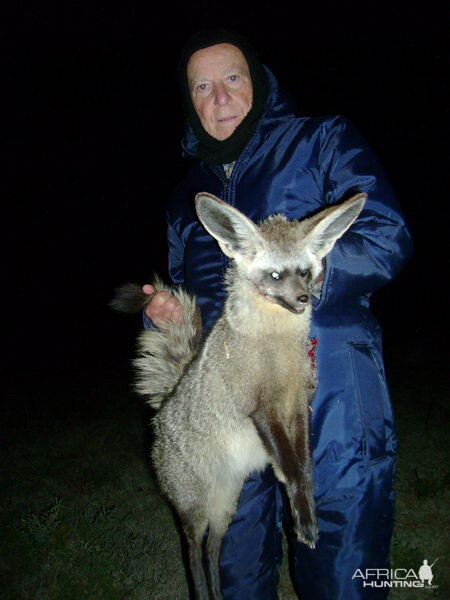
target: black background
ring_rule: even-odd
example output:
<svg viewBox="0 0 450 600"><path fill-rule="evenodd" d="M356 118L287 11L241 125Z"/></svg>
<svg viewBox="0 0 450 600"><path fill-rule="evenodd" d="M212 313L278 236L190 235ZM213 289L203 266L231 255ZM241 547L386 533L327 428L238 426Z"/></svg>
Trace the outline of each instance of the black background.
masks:
<svg viewBox="0 0 450 600"><path fill-rule="evenodd" d="M446 272L442 258L447 231L446 122L448 114L446 95L446 15L438 3L326 2L193 2L175 3L75 1L18 3L1 8L4 46L2 57L3 130L6 147L3 162L3 276L5 300L6 379L12 405L37 402L65 406L64 389L80 384L80 395L98 379L128 363L133 350L133 339L140 322L115 315L106 307L115 286L127 281L147 282L153 270L165 275L166 253L164 206L169 192L186 168L179 152L183 121L174 69L182 45L195 30L208 26L233 28L249 36L282 85L296 95L302 115L343 114L350 118L378 154L392 181L414 235L416 255L400 277L373 297L373 307L383 326L387 355L441 356L444 346ZM387 367L395 373L393 358Z"/></svg>

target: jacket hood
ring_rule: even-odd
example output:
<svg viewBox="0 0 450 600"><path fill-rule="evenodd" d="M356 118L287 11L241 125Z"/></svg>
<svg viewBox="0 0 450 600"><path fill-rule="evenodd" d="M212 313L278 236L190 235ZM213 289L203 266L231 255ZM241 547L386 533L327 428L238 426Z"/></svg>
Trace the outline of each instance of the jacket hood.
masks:
<svg viewBox="0 0 450 600"><path fill-rule="evenodd" d="M293 118L297 109L297 104L292 95L280 87L278 81L268 67L263 65L267 77L268 97L265 109L256 130L256 136L267 129L271 129L279 123L289 118ZM187 124L182 142L182 156L185 158L195 158L197 154L198 139L194 133L190 124Z"/></svg>

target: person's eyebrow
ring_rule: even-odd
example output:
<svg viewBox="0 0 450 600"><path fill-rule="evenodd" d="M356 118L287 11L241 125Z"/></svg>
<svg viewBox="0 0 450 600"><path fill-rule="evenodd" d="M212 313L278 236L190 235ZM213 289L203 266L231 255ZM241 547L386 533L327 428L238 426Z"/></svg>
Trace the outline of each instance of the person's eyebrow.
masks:
<svg viewBox="0 0 450 600"><path fill-rule="evenodd" d="M202 82L209 81L209 79L205 77L191 77L193 78L189 78L189 82L192 83L196 83L201 81Z"/></svg>
<svg viewBox="0 0 450 600"><path fill-rule="evenodd" d="M248 69L240 65L236 64L225 68L222 72L223 76L224 75L232 71L238 71L244 74L248 74ZM189 81L194 82L203 81L207 81L211 80L207 77L189 77Z"/></svg>
<svg viewBox="0 0 450 600"><path fill-rule="evenodd" d="M227 74L229 72L234 71L238 71L241 73L246 74L248 73L248 69L247 69L241 65L237 65L237 64L226 68L225 70L224 68L223 74Z"/></svg>

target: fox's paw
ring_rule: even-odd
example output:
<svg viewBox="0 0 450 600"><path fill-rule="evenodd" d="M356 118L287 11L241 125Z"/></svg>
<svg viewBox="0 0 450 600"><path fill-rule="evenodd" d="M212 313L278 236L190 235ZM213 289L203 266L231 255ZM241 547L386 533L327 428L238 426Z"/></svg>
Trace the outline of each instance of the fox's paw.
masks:
<svg viewBox="0 0 450 600"><path fill-rule="evenodd" d="M306 520L301 520L299 526L297 526L295 530L298 541L307 545L309 548L314 549L319 537L319 532L316 520L314 519L308 519Z"/></svg>

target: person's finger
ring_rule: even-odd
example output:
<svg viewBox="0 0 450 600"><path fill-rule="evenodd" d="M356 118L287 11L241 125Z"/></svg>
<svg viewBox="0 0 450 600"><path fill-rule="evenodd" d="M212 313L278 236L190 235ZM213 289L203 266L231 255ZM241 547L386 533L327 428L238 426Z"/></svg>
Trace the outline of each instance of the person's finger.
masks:
<svg viewBox="0 0 450 600"><path fill-rule="evenodd" d="M170 296L170 293L164 291L156 294L151 300L146 307L145 311L148 317L153 320L161 315L164 310L164 306Z"/></svg>
<svg viewBox="0 0 450 600"><path fill-rule="evenodd" d="M171 297L170 293L165 291L162 291L155 295L155 297L151 300L150 304L155 311L159 312L165 305L169 300Z"/></svg>
<svg viewBox="0 0 450 600"><path fill-rule="evenodd" d="M181 323L182 317L182 308L180 304L172 313L172 320L176 323Z"/></svg>
<svg viewBox="0 0 450 600"><path fill-rule="evenodd" d="M142 291L146 294L150 295L154 293L154 287L150 284L146 284L142 287Z"/></svg>
<svg viewBox="0 0 450 600"><path fill-rule="evenodd" d="M180 306L178 299L168 292L164 291L159 293L152 299L147 308L146 313L152 320L156 318L167 320L172 320L172 312Z"/></svg>

